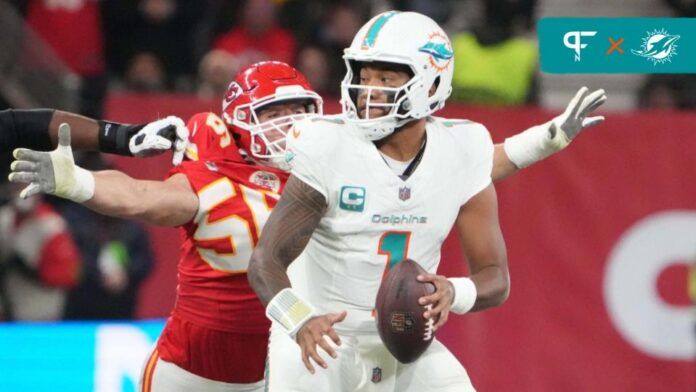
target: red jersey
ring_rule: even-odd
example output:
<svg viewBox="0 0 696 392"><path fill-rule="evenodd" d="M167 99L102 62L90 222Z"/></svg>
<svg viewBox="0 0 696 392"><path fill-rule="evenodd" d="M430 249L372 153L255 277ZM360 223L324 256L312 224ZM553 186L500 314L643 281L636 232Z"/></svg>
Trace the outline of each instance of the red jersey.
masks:
<svg viewBox="0 0 696 392"><path fill-rule="evenodd" d="M181 173L186 176L199 201L199 209L192 221L181 227L182 243L182 255L178 265L177 297L174 309L157 343L157 353L163 359L203 378L230 383L252 383L263 379L270 322L265 316L265 310L248 283L246 272L252 251L258 242L261 229L275 206L289 174L277 169L251 164L242 158L224 123L214 113L200 113L193 116L187 125L190 131L190 145L186 152L187 160L170 172L170 176Z"/></svg>
<svg viewBox="0 0 696 392"><path fill-rule="evenodd" d="M193 323L216 330L245 333L266 333L270 326L263 307L247 281L246 271L252 252L258 241L261 230L277 201L289 174L280 170L229 160L185 162L172 170L172 174L181 173L186 175L199 200L199 209L194 219L182 228L182 257L178 266L178 287L174 314Z"/></svg>

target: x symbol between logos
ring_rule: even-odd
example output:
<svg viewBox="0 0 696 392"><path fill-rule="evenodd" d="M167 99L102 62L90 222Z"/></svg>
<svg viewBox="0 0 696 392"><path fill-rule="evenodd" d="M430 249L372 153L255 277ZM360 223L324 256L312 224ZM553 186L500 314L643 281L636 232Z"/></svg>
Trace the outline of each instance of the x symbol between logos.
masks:
<svg viewBox="0 0 696 392"><path fill-rule="evenodd" d="M624 53L623 49L620 46L621 44L624 40L624 38L620 38L618 41L614 41L613 38L609 37L608 40L610 41L611 45L609 49L607 50L606 55L608 55L614 51L615 50L622 54Z"/></svg>

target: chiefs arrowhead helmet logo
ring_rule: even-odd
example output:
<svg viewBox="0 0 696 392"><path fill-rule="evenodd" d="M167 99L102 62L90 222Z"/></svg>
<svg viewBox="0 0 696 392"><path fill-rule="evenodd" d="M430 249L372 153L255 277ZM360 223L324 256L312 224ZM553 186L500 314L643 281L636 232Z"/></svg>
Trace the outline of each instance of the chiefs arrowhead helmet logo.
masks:
<svg viewBox="0 0 696 392"><path fill-rule="evenodd" d="M242 87L238 83L234 81L230 83L223 99L223 110L232 103L240 96L242 95L243 91Z"/></svg>

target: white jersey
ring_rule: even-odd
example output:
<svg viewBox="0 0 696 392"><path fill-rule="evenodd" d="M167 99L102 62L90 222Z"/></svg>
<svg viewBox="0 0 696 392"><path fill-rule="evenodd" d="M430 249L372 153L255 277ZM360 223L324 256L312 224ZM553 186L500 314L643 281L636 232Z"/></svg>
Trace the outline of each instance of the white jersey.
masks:
<svg viewBox="0 0 696 392"><path fill-rule="evenodd" d="M390 266L405 258L413 259L429 272L434 273L439 265L442 244L448 235L463 204L490 184L493 159L493 145L488 131L480 124L464 120L450 120L434 117L429 118L426 125L427 141L420 163L408 179L402 181L388 166L373 143L362 138L354 128L339 117L322 117L297 123L288 138L288 158L292 166L292 174L314 188L326 197L328 208L302 255L292 264L289 273L293 288L322 314L347 310L348 315L345 321L336 325L337 331L344 333L369 333L377 331L372 312L382 278Z"/></svg>

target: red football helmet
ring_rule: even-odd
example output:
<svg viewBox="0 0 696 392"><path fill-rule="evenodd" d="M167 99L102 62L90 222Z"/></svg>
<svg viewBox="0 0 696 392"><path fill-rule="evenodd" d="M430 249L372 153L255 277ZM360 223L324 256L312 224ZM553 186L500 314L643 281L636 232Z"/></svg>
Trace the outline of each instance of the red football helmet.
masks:
<svg viewBox="0 0 696 392"><path fill-rule="evenodd" d="M254 64L239 72L236 78L229 86L223 99L222 108L222 116L237 141L239 147L251 158L271 166L287 169L285 158L285 141L287 132L294 122L312 116L321 115L323 111L323 102L321 97L312 89L304 76L290 65L275 61L266 61ZM304 113L298 113L276 117L264 122L259 120L259 112L275 103L300 103L304 108Z"/></svg>

